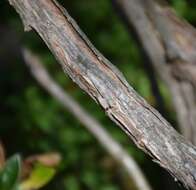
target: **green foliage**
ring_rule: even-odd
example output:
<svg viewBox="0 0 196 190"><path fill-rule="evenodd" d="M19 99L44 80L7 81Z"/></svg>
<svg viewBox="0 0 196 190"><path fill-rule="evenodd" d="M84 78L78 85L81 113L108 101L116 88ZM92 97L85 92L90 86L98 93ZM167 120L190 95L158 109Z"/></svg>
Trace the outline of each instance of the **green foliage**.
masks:
<svg viewBox="0 0 196 190"><path fill-rule="evenodd" d="M191 0L190 1L184 0L173 0L171 1L175 9L180 16L184 17L190 22L194 25L196 25L196 13L195 9L196 5L196 2Z"/></svg>
<svg viewBox="0 0 196 190"><path fill-rule="evenodd" d="M5 166L0 173L0 189L3 190L17 190L18 188L18 182L20 174L21 166L21 160L19 155L15 155L7 161Z"/></svg>
<svg viewBox="0 0 196 190"><path fill-rule="evenodd" d="M34 165L32 170L30 170L26 168L26 170L29 170L29 177L21 182L21 174L22 166L27 167L21 163L21 159L19 155L15 155L10 158L6 163L2 170L0 170L0 189L3 190L37 190L41 188L51 181L51 180L54 176L56 172L56 169L52 167L47 166L38 162ZM22 169L25 170L25 168Z"/></svg>
<svg viewBox="0 0 196 190"><path fill-rule="evenodd" d="M78 181L75 177L70 175L71 176L69 176L65 179L65 183L64 186L65 184L65 189L70 190L79 190L80 188L79 182Z"/></svg>

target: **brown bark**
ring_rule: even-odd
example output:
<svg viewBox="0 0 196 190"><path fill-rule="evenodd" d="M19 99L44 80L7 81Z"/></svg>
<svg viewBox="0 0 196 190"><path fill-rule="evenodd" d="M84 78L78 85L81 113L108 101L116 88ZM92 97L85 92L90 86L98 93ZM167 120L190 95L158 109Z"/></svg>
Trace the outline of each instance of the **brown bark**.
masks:
<svg viewBox="0 0 196 190"><path fill-rule="evenodd" d="M196 189L196 148L185 140L182 136L178 134L164 118L142 98L141 98L127 82L117 69L97 51L80 30L78 26L63 8L55 0L26 0L24 1L8 0L14 6L24 22L26 30L32 28L39 34L53 53L67 74L104 109L107 115L125 131L130 138L134 141L137 146L152 157L154 161L158 163L180 181L188 188Z"/></svg>
<svg viewBox="0 0 196 190"><path fill-rule="evenodd" d="M4 147L1 141L0 142L0 171L2 169L5 163L5 152Z"/></svg>
<svg viewBox="0 0 196 190"><path fill-rule="evenodd" d="M71 97L50 77L46 70L41 64L41 62L37 56L32 53L26 48L23 54L25 62L29 67L32 74L35 78L54 98L60 102L63 107L74 115L76 119L78 119L84 126L99 142L106 150L127 172L135 184L138 190L152 190L141 170L133 158L129 155L127 153L120 144L117 143L112 137L104 128L102 125L91 116Z"/></svg>
<svg viewBox="0 0 196 190"><path fill-rule="evenodd" d="M173 99L173 103L176 111L179 125L184 136L193 143L196 144L196 129L195 125L196 121L196 48L196 30L184 20L177 17L174 11L165 4L157 3L161 1L145 0L113 0L119 7L129 27L133 28L134 32L137 36L138 41L141 45L145 53L151 62L154 68L158 74L167 85L171 93Z"/></svg>

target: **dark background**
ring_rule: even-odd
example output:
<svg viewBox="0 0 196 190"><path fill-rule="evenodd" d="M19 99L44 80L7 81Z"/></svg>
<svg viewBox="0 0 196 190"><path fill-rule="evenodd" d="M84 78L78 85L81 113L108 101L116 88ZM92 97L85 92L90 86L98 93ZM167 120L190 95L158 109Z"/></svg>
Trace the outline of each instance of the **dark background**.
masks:
<svg viewBox="0 0 196 190"><path fill-rule="evenodd" d="M57 176L43 189L54 190L84 190L92 189L95 190L126 190L135 189L133 183L119 164L115 162L99 144L94 138L69 112L64 110L61 105L43 90L39 85L31 76L21 56L20 51L20 46L27 46L37 53L56 81L90 113L103 124L113 137L125 147L129 154L133 156L141 167L155 190L184 189L177 185L169 175L155 164L151 162L150 158L136 148L124 133L106 117L103 111L65 75L60 67L45 45L35 32L24 33L22 24L14 9L10 6L6 0L1 0L0 3L0 137L5 147L8 158L15 153L19 153L24 157L34 154L55 151L60 152L63 158ZM96 47L114 64L119 68L133 87L153 106L157 108L157 104L152 94L149 81L144 68L144 64L145 60L142 59L140 51L135 42L133 37L127 32L112 6L110 0L62 0L61 2L87 35ZM194 25L196 25L196 2L189 0L174 0L169 2L175 8L179 15L186 18ZM162 95L164 98L169 121L177 127L175 118L175 114L171 104L170 95L165 86L159 81Z"/></svg>

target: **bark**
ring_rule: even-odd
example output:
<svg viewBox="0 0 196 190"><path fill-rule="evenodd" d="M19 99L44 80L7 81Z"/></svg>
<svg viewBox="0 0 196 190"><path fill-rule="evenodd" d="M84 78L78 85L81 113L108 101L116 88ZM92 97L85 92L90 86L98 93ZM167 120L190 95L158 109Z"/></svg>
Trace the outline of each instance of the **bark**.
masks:
<svg viewBox="0 0 196 190"><path fill-rule="evenodd" d="M73 99L50 77L46 70L41 64L41 62L37 56L33 54L26 48L23 54L25 62L30 68L32 74L39 83L56 99L60 102L63 107L74 115L76 119L78 119L84 126L99 142L106 150L127 172L135 184L138 190L152 190L141 170L133 158L129 155L127 153L112 137L104 128L101 124L92 117Z"/></svg>
<svg viewBox="0 0 196 190"><path fill-rule="evenodd" d="M127 82L118 70L96 50L79 28L72 18L68 14L55 0L26 0L22 1L12 0L8 0L15 8L20 15L24 23L26 30L33 29L40 35L59 62L67 74L104 109L107 115L126 132L129 137L134 141L137 146L151 156L155 162L159 163L162 167L169 171L173 176L184 184L188 188L196 189L196 148L188 142L179 134L171 126L163 117L142 98L141 98Z"/></svg>
<svg viewBox="0 0 196 190"><path fill-rule="evenodd" d="M179 124L181 131L185 137L193 143L196 144L196 129L195 125L196 121L196 53L195 55L196 47L196 30L184 20L177 17L174 11L165 4L155 0L112 0L119 9L129 28L133 28L133 29L138 41L141 45L144 52L151 62L155 70L168 87L171 93Z"/></svg>
<svg viewBox="0 0 196 190"><path fill-rule="evenodd" d="M156 105L156 109L167 119L169 118L169 116L166 109L164 100L161 93L159 86L158 81L156 74L156 72L154 69L150 59L149 58L144 49L140 44L140 40L139 37L135 31L134 26L133 28L131 24L130 26L130 22L124 10L119 5L118 1L114 0L112 0L112 3L113 7L125 26L127 30L131 37L132 37L137 40L135 40L135 41L140 48L142 57L143 57L143 66L147 76L150 82L151 88L151 90L156 102L155 105Z"/></svg>

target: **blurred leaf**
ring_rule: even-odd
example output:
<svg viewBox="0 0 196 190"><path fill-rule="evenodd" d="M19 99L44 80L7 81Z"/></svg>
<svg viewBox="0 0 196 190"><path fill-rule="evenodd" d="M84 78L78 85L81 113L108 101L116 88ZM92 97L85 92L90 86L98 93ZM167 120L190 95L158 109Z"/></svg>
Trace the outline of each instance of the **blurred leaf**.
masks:
<svg viewBox="0 0 196 190"><path fill-rule="evenodd" d="M61 157L59 153L53 152L52 153L48 153L44 154L34 155L29 157L24 161L27 162L29 164L35 164L33 163L38 162L43 165L49 167L54 167L58 166L59 162L60 164L61 158Z"/></svg>
<svg viewBox="0 0 196 190"><path fill-rule="evenodd" d="M47 167L39 163L38 163L36 164L35 164L34 168L31 173L28 179L22 182L20 186L21 190L32 190L39 189L47 184L54 176L56 172L55 168Z"/></svg>
<svg viewBox="0 0 196 190"><path fill-rule="evenodd" d="M19 178L21 165L21 160L19 155L16 155L7 161L7 162L5 166L1 171L0 176L0 189L3 190L14 190L16 188L17 182Z"/></svg>
<svg viewBox="0 0 196 190"><path fill-rule="evenodd" d="M39 154L30 156L23 161L22 172L22 178L25 179L30 175L35 165L39 163L40 164L46 167L50 167L54 168L56 167L60 164L61 160L61 156L60 154L55 152L50 152L52 153Z"/></svg>

